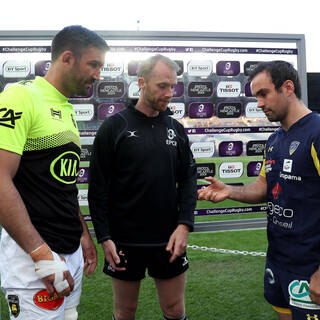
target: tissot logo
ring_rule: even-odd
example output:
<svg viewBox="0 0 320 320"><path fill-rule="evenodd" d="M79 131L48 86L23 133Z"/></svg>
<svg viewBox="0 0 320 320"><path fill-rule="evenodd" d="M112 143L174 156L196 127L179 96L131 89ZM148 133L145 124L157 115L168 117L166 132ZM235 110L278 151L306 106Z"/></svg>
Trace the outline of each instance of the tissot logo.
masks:
<svg viewBox="0 0 320 320"><path fill-rule="evenodd" d="M74 152L70 151L62 154L52 161L50 168L51 175L57 180L63 183L67 184L71 184L75 183L77 178L78 174L80 159L79 155Z"/></svg>
<svg viewBox="0 0 320 320"><path fill-rule="evenodd" d="M112 77L119 76L122 74L124 69L123 64L122 62L107 62L101 69L101 76L104 77L108 77L108 76Z"/></svg>
<svg viewBox="0 0 320 320"><path fill-rule="evenodd" d="M220 97L237 97L240 95L241 91L241 83L237 81L222 81L218 83L217 90L217 96Z"/></svg>
<svg viewBox="0 0 320 320"><path fill-rule="evenodd" d="M3 66L3 76L6 78L23 78L27 77L30 73L30 61L6 61Z"/></svg>
<svg viewBox="0 0 320 320"><path fill-rule="evenodd" d="M219 168L219 172L220 178L238 178L242 176L243 172L243 163L241 162L224 162L226 163L222 163Z"/></svg>
<svg viewBox="0 0 320 320"><path fill-rule="evenodd" d="M19 120L22 116L22 112L15 112L14 110L5 108L0 108L0 126L4 126L9 128L14 129L16 124L16 120Z"/></svg>
<svg viewBox="0 0 320 320"><path fill-rule="evenodd" d="M175 119L180 119L184 117L185 113L185 104L183 103L170 103L169 102L168 107L173 113L172 117Z"/></svg>

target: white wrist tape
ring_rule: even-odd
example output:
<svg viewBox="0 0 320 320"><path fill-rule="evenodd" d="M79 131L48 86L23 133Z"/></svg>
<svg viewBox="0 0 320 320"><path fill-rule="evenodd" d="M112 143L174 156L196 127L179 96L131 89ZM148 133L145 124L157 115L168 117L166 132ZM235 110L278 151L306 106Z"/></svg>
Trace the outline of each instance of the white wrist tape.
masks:
<svg viewBox="0 0 320 320"><path fill-rule="evenodd" d="M69 287L68 281L67 280L63 280L63 272L68 270L66 263L60 259L59 255L54 252L52 252L54 260L41 260L35 263L36 272L37 276L41 279L52 274L54 274L55 277L54 282L54 286L58 293L60 293L61 292Z"/></svg>

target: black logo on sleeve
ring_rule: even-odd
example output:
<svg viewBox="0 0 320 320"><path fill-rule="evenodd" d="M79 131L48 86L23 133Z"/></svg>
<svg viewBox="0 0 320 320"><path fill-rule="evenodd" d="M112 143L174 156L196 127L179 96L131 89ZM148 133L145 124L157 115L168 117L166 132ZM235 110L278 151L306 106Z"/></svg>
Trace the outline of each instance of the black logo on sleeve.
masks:
<svg viewBox="0 0 320 320"><path fill-rule="evenodd" d="M13 129L15 128L16 120L20 119L22 114L22 112L14 112L14 110L5 108L0 108L0 125L8 127Z"/></svg>

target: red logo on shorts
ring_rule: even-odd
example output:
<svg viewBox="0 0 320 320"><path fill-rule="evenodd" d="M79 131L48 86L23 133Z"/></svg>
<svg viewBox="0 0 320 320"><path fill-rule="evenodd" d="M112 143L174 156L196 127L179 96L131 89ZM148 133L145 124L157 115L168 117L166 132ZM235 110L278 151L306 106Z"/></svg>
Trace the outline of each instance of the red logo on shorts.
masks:
<svg viewBox="0 0 320 320"><path fill-rule="evenodd" d="M64 299L64 297L59 298L57 293L55 290L53 297L49 297L48 291L45 289L36 293L33 298L34 303L39 307L43 309L50 310L55 310L59 308L63 303Z"/></svg>

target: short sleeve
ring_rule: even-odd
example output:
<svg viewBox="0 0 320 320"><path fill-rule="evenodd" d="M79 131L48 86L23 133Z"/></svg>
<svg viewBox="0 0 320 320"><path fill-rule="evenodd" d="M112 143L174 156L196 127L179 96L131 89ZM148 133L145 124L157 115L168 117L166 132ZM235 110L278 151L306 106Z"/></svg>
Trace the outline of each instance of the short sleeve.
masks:
<svg viewBox="0 0 320 320"><path fill-rule="evenodd" d="M18 84L10 87L0 94L0 148L9 151L22 155L24 147L33 118L33 102L31 96L26 88Z"/></svg>

